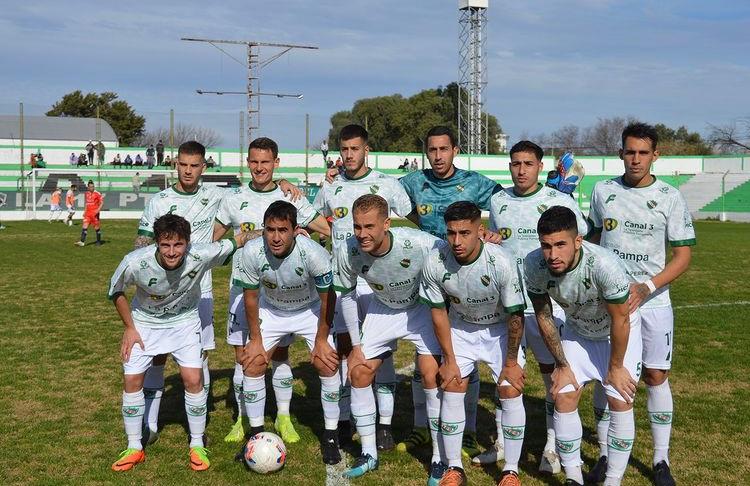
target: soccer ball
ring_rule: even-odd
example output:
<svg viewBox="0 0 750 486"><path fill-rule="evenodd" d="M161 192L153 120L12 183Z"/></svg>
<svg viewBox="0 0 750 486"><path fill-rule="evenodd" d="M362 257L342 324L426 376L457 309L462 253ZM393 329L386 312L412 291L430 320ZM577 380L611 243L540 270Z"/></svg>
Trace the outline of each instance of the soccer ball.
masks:
<svg viewBox="0 0 750 486"><path fill-rule="evenodd" d="M286 448L282 440L278 435L267 432L262 432L251 437L245 445L243 451L243 457L248 467L256 473L265 474L271 473L279 470L284 466L286 458Z"/></svg>

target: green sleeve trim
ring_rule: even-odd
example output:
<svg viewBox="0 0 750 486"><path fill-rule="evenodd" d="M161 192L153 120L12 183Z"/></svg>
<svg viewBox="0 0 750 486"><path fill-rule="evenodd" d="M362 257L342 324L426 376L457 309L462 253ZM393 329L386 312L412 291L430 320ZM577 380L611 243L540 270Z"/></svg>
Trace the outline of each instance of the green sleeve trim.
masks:
<svg viewBox="0 0 750 486"><path fill-rule="evenodd" d="M629 297L629 291L628 291L621 297L613 299L604 299L607 303L614 304L622 304L627 302Z"/></svg>
<svg viewBox="0 0 750 486"><path fill-rule="evenodd" d="M233 279L232 284L238 287L245 289L256 290L259 288L259 284L249 284L237 279Z"/></svg>
<svg viewBox="0 0 750 486"><path fill-rule="evenodd" d="M227 257L223 263L222 266L226 266L231 261L233 256L237 250L237 244L234 238L229 239L233 247L233 248L231 252Z"/></svg>
<svg viewBox="0 0 750 486"><path fill-rule="evenodd" d="M335 285L333 285L334 290L339 292L343 295L355 290L356 286L351 288L347 288Z"/></svg>
<svg viewBox="0 0 750 486"><path fill-rule="evenodd" d="M153 239L154 235L154 233L150 231L142 229L138 229L137 232L138 235L145 236L149 237Z"/></svg>
<svg viewBox="0 0 750 486"><path fill-rule="evenodd" d="M525 310L527 306L524 304L521 304L509 307L504 307L504 310L506 314L512 314L524 311Z"/></svg>
<svg viewBox="0 0 750 486"><path fill-rule="evenodd" d="M444 308L446 307L445 302L437 303L431 301L420 296L418 301L432 308Z"/></svg>
<svg viewBox="0 0 750 486"><path fill-rule="evenodd" d="M334 287L330 285L326 287L317 287L316 285L316 288L319 294L323 293L327 293L331 291L333 288Z"/></svg>
<svg viewBox="0 0 750 486"><path fill-rule="evenodd" d="M693 238L691 239L679 240L675 241L671 241L669 242L671 247L696 246L696 240L697 239Z"/></svg>
<svg viewBox="0 0 750 486"><path fill-rule="evenodd" d="M124 292L120 291L117 291L112 294L108 294L107 298L112 301L119 295L124 295Z"/></svg>

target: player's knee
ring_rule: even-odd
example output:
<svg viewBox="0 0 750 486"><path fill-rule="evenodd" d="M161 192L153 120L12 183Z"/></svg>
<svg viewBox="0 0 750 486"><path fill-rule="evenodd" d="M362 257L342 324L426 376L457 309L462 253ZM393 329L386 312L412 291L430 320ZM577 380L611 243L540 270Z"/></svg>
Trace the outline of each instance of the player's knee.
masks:
<svg viewBox="0 0 750 486"><path fill-rule="evenodd" d="M354 368L350 370L351 380L352 385L358 388L366 387L372 383L375 374L373 370L364 365L359 365Z"/></svg>
<svg viewBox="0 0 750 486"><path fill-rule="evenodd" d="M152 363L155 366L162 366L166 364L167 359L168 355L164 354L160 354L162 355L158 355L153 358Z"/></svg>
<svg viewBox="0 0 750 486"><path fill-rule="evenodd" d="M642 375L644 382L649 386L657 386L663 383L667 379L669 371L649 368L644 367Z"/></svg>
<svg viewBox="0 0 750 486"><path fill-rule="evenodd" d="M203 386L202 380L202 376L200 372L196 373L183 374L183 383L185 390L191 393L198 393L202 390Z"/></svg>
<svg viewBox="0 0 750 486"><path fill-rule="evenodd" d="M335 375L338 371L338 364L333 370L326 365L320 359L316 358L313 361L313 365L317 371L319 376L324 377L330 377Z"/></svg>
<svg viewBox="0 0 750 486"><path fill-rule="evenodd" d="M261 376L265 373L267 365L261 357L257 357L244 368L244 375L254 377Z"/></svg>
<svg viewBox="0 0 750 486"><path fill-rule="evenodd" d="M124 391L127 393L133 393L143 388L144 378L144 374L143 373L139 374L124 374Z"/></svg>
<svg viewBox="0 0 750 486"><path fill-rule="evenodd" d="M271 359L278 362L283 362L288 360L289 356L289 350L288 346L281 347L279 346L273 351Z"/></svg>
<svg viewBox="0 0 750 486"><path fill-rule="evenodd" d="M574 411L577 409L580 395L579 392L572 391L574 392L558 393L555 400L555 410L562 413L569 413Z"/></svg>
<svg viewBox="0 0 750 486"><path fill-rule="evenodd" d="M436 357L429 355L423 355L418 358L419 370L421 375L424 388L431 389L437 387L439 363Z"/></svg>

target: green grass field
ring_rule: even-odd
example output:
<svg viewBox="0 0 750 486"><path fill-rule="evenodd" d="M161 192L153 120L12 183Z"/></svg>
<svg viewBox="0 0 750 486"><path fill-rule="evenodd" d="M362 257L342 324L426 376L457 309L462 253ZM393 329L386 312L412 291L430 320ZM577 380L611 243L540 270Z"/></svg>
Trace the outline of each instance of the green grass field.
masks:
<svg viewBox="0 0 750 486"><path fill-rule="evenodd" d="M265 477L249 473L231 459L238 448L221 440L231 425L234 401L231 386L234 355L224 341L229 268L222 268L214 273L215 317L218 349L210 355L212 373L211 410L207 432L212 453L212 469L199 474L188 468L186 423L182 401L182 388L173 362L169 362L160 425L163 430L160 441L147 450L147 461L129 473L113 473L109 467L125 444L120 408L122 376L118 353L122 325L106 295L109 277L124 254L132 248L136 221L103 221L105 246L73 247L81 228L43 222L6 222L8 228L0 233L0 293L5 301L0 316L0 408L3 463L0 473L1 484L105 483L214 484L243 483L285 485L325 484L326 472L319 455L317 437L322 427L318 381L307 359L307 350L300 341L293 346L292 361L296 380L291 410L303 441L289 447L288 464L280 473ZM746 258L750 253L750 225L709 222L696 223L698 238L691 269L672 290L676 321L676 346L672 384L676 405L671 462L678 484L747 484L750 477L750 429L746 406L750 401L750 340L747 325L748 302ZM543 387L533 358L527 366L529 379L526 394L527 425L521 475L524 485L563 484L564 476L547 477L537 474L538 457L544 442ZM425 484L425 458L393 452L382 454L380 470L351 483L415 485ZM642 386L636 407L637 439L624 485L650 485L651 441L645 409L645 393ZM488 446L495 428L491 400L493 387L484 368L478 426L480 444ZM398 441L408 432L411 419L411 395L408 381L398 387L394 432ZM582 400L585 471L591 466L597 453L589 389ZM470 484L495 485L501 471L494 467L483 470L467 466ZM413 351L403 344L397 355L397 368L409 364ZM267 401L267 430L272 430L273 398Z"/></svg>

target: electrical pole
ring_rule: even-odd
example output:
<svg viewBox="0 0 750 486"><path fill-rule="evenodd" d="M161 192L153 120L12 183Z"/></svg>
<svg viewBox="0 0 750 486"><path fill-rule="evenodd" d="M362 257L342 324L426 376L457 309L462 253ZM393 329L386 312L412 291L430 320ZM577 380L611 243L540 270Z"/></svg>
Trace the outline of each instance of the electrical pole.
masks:
<svg viewBox="0 0 750 486"><path fill-rule="evenodd" d="M460 46L458 108L459 147L463 153L476 154L487 153L488 147L488 134L486 123L482 121L484 100L483 93L487 83L487 70L485 53L486 31L488 0L459 0L460 20L460 33L459 38Z"/></svg>

